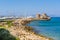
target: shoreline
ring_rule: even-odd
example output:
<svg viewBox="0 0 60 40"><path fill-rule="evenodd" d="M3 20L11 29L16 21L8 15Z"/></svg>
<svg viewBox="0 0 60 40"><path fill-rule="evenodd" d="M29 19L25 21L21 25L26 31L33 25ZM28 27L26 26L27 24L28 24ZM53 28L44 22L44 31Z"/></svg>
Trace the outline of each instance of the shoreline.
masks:
<svg viewBox="0 0 60 40"><path fill-rule="evenodd" d="M35 30L32 27L29 26L26 26L26 24L30 23L31 21L35 21L30 19L26 19L26 20L25 19L22 19L22 20L20 19L20 20L18 19L17 21L18 21L19 24L22 25L22 27L25 26L25 28L26 30L25 31L29 32L30 31L30 34L33 33L35 35L39 37L42 37L42 39L41 40L43 40L43 38L45 38L44 40L46 40L47 37L47 40L53 40L52 38L48 38L49 37L44 36L40 34L37 34L33 30ZM21 24L25 23L24 25ZM15 21L16 22L16 21ZM31 30L31 31L30 31ZM33 35L32 36L33 36Z"/></svg>
<svg viewBox="0 0 60 40"><path fill-rule="evenodd" d="M51 38L49 38L40 34L36 34L33 30L34 30L32 27L28 26L25 25L32 21L34 20L30 19L17 19L14 21L13 22L14 25L8 28L7 26L7 28L13 36L17 37L21 40L54 40Z"/></svg>

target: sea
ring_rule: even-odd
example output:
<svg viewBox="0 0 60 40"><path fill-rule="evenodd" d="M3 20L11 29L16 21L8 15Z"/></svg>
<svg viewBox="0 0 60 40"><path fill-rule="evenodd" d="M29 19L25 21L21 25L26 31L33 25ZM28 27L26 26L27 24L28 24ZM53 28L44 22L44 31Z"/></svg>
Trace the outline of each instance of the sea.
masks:
<svg viewBox="0 0 60 40"><path fill-rule="evenodd" d="M33 27L31 28L35 28L33 29L39 34L43 35L47 37L53 38L55 40L60 40L60 17L51 17L51 19L49 20L37 20L33 21L26 25Z"/></svg>

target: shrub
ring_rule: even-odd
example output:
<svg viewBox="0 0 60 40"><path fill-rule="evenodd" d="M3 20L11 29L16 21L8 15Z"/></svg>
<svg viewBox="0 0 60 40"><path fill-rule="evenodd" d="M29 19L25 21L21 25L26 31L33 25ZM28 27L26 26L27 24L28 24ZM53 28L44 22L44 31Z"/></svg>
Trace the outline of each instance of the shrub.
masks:
<svg viewBox="0 0 60 40"><path fill-rule="evenodd" d="M16 40L16 38L9 33L9 31L3 28L0 28L0 40Z"/></svg>

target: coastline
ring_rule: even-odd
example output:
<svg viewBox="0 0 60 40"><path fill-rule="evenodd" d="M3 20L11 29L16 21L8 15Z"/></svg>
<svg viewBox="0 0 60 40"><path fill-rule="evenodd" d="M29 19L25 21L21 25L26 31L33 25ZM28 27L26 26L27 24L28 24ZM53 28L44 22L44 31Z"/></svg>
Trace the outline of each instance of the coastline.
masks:
<svg viewBox="0 0 60 40"><path fill-rule="evenodd" d="M8 27L5 29L9 30L12 35L19 38L21 40L54 40L52 38L48 38L42 35L38 34L37 34L33 31L34 29L32 27L26 26L26 24L34 20L28 19L17 19L14 21L13 22L14 25L8 28Z"/></svg>
<svg viewBox="0 0 60 40"><path fill-rule="evenodd" d="M29 33L29 36L30 36L30 34L32 34L31 36L34 36L34 35L38 37L38 40L42 39L41 40L54 40L52 38L48 38L47 37L39 34L37 34L33 31L34 29L32 27L26 26L27 23L30 23L31 21L34 21L30 19L18 19L15 21L15 23L18 22L21 28L23 28L26 32ZM31 39L31 40L35 40L35 39ZM25 23L24 25L23 23ZM22 26L22 27L21 26ZM18 27L19 28L19 27ZM28 38L27 38L28 39ZM36 39L37 40L37 39Z"/></svg>

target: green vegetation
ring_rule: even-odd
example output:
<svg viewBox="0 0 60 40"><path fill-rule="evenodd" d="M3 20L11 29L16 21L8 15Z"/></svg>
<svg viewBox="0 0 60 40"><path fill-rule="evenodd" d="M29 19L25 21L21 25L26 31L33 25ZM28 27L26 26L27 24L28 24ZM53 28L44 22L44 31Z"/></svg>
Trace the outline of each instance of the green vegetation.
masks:
<svg viewBox="0 0 60 40"><path fill-rule="evenodd" d="M13 22L12 24L13 20L1 20L0 23L1 24L0 27L4 27L6 25L9 27L13 26Z"/></svg>
<svg viewBox="0 0 60 40"><path fill-rule="evenodd" d="M12 21L6 21L8 25L9 24L13 22Z"/></svg>
<svg viewBox="0 0 60 40"><path fill-rule="evenodd" d="M13 21L6 21L9 28L10 27L13 25L12 22Z"/></svg>
<svg viewBox="0 0 60 40"><path fill-rule="evenodd" d="M3 25L0 25L0 27L3 27Z"/></svg>
<svg viewBox="0 0 60 40"><path fill-rule="evenodd" d="M14 37L15 36L11 35L9 31L3 28L0 28L0 40L18 40L18 38Z"/></svg>

